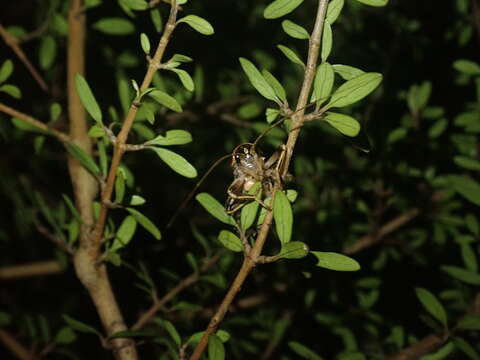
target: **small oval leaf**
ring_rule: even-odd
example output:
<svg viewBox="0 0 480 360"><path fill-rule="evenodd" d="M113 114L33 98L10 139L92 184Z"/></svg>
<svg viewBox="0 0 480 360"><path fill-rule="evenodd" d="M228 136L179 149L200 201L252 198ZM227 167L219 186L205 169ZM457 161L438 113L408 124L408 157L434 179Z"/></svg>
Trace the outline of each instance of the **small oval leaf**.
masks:
<svg viewBox="0 0 480 360"><path fill-rule="evenodd" d="M273 213L274 217L277 234L282 244L290 242L292 233L293 221L293 214L292 210L291 205L284 192L279 190L275 194Z"/></svg>
<svg viewBox="0 0 480 360"><path fill-rule="evenodd" d="M154 90L148 93L148 95L162 105L176 112L182 112L182 108L180 104L178 103L176 99L164 92L159 90Z"/></svg>
<svg viewBox="0 0 480 360"><path fill-rule="evenodd" d="M376 89L382 81L382 74L378 73L365 73L348 81L343 84L335 91L326 107L328 108L333 107L343 107L354 103L362 99Z"/></svg>
<svg viewBox="0 0 480 360"><path fill-rule="evenodd" d="M312 101L316 101L318 106L322 104L330 95L333 87L334 81L334 71L332 66L327 62L323 62L317 69L316 75L314 81L314 86L312 96Z"/></svg>
<svg viewBox="0 0 480 360"><path fill-rule="evenodd" d="M344 114L328 112L324 117L324 120L341 133L347 136L353 137L357 136L360 130L360 125L358 121L352 117Z"/></svg>
<svg viewBox="0 0 480 360"><path fill-rule="evenodd" d="M328 20L330 24L333 24L338 17L344 5L344 0L332 0L328 5L326 16L326 20Z"/></svg>
<svg viewBox="0 0 480 360"><path fill-rule="evenodd" d="M111 18L105 18L101 19L92 25L93 28L106 34L113 35L127 35L132 33L135 31L135 27L132 22L126 19L122 18L117 18L113 17Z"/></svg>
<svg viewBox="0 0 480 360"><path fill-rule="evenodd" d="M297 259L302 258L308 255L309 251L308 247L305 243L297 241L293 241L282 245L280 253L278 255L279 258L292 259Z"/></svg>
<svg viewBox="0 0 480 360"><path fill-rule="evenodd" d="M443 306L439 301L435 295L426 289L422 288L416 288L415 290L417 297L420 301L426 310L446 327L447 325L447 315Z"/></svg>
<svg viewBox="0 0 480 360"><path fill-rule="evenodd" d="M278 102L279 100L275 94L274 90L265 79L263 76L253 63L247 59L243 58L239 58L240 63L250 82L255 89L264 97L268 99L273 101Z"/></svg>
<svg viewBox="0 0 480 360"><path fill-rule="evenodd" d="M224 206L217 201L214 197L207 193L200 193L196 196L196 200L214 217L224 223L230 225L234 225L234 221L232 217L226 213Z"/></svg>
<svg viewBox="0 0 480 360"><path fill-rule="evenodd" d="M187 131L179 129L175 129L173 130L168 130L164 136L160 135L151 140L147 141L144 145L158 145L162 146L181 145L189 143L192 141L192 135Z"/></svg>
<svg viewBox="0 0 480 360"><path fill-rule="evenodd" d="M389 0L357 0L357 1L366 5L377 7L381 7L387 5L387 4Z"/></svg>
<svg viewBox="0 0 480 360"><path fill-rule="evenodd" d="M189 15L182 18L176 23L180 23L183 22L188 24L189 25L198 32L204 35L210 35L214 34L214 30L211 24L206 20L198 16L194 15Z"/></svg>
<svg viewBox="0 0 480 360"><path fill-rule="evenodd" d="M360 269L359 263L355 260L349 257L339 253L329 252L311 251L310 253L314 255L318 260L316 266L321 267L332 270L339 271L356 271Z"/></svg>
<svg viewBox="0 0 480 360"><path fill-rule="evenodd" d="M273 19L281 17L291 12L299 6L304 0L275 0L266 7L263 13L264 18L269 19Z"/></svg>
<svg viewBox="0 0 480 360"><path fill-rule="evenodd" d="M136 220L140 225L154 236L157 240L161 240L161 234L159 230L155 224L149 219L144 215L137 210L132 208L126 208L126 209Z"/></svg>
<svg viewBox="0 0 480 360"><path fill-rule="evenodd" d="M325 62L329 56L331 52L333 43L333 36L331 27L330 23L326 20L325 20L322 37L321 52L321 56L322 62Z"/></svg>
<svg viewBox="0 0 480 360"><path fill-rule="evenodd" d="M109 250L115 252L119 249L123 248L129 243L133 236L136 230L137 222L134 217L129 215L124 219L122 223L118 229L114 240L112 245Z"/></svg>
<svg viewBox="0 0 480 360"><path fill-rule="evenodd" d="M149 55L150 53L150 49L151 47L150 42L148 37L145 33L141 33L140 37L142 50L143 50L146 55Z"/></svg>
<svg viewBox="0 0 480 360"><path fill-rule="evenodd" d="M158 156L173 170L179 174L188 178L193 178L197 176L197 172L195 168L184 158L180 155L172 151L163 148L151 147L152 150L155 151Z"/></svg>
<svg viewBox="0 0 480 360"><path fill-rule="evenodd" d="M279 44L277 46L282 53L291 61L294 63L302 66L305 67L305 64L295 52L289 48L283 45Z"/></svg>
<svg viewBox="0 0 480 360"><path fill-rule="evenodd" d="M285 32L286 33L290 36L297 39L309 39L310 36L306 29L299 25L289 20L284 20L282 23L282 27Z"/></svg>
<svg viewBox="0 0 480 360"><path fill-rule="evenodd" d="M225 351L224 346L222 342L218 337L218 336L214 334L210 334L209 336L208 347L208 359L211 360L224 360L225 358Z"/></svg>
<svg viewBox="0 0 480 360"><path fill-rule="evenodd" d="M232 251L237 252L242 252L243 250L243 246L240 239L234 234L231 232L226 230L222 230L219 234L217 239L221 242L224 247Z"/></svg>
<svg viewBox="0 0 480 360"><path fill-rule="evenodd" d="M102 113L98 104L86 80L82 75L77 73L75 76L75 83L77 92L83 105L92 118L98 123L102 124Z"/></svg>

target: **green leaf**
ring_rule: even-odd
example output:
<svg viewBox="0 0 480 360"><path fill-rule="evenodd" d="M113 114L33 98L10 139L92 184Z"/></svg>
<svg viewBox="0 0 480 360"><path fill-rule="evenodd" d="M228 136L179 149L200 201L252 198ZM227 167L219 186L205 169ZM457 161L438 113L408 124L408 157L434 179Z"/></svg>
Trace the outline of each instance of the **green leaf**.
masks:
<svg viewBox="0 0 480 360"><path fill-rule="evenodd" d="M341 133L347 136L353 137L357 136L360 130L360 125L358 121L352 117L348 115L337 113L329 112L324 116L324 120Z"/></svg>
<svg viewBox="0 0 480 360"><path fill-rule="evenodd" d="M50 68L55 59L57 52L57 45L53 37L48 35L42 37L40 44L39 53L39 62L40 66L43 70Z"/></svg>
<svg viewBox="0 0 480 360"><path fill-rule="evenodd" d="M288 59L294 63L302 66L305 67L305 65L298 55L292 50L285 46L280 44L281 45L277 45L277 47Z"/></svg>
<svg viewBox="0 0 480 360"><path fill-rule="evenodd" d="M417 297L428 312L441 323L447 328L447 315L443 306L436 297L435 295L426 289L422 288L415 288L415 290Z"/></svg>
<svg viewBox="0 0 480 360"><path fill-rule="evenodd" d="M155 239L160 240L161 238L161 234L159 230L155 224L144 215L135 209L131 208L126 208L126 209L136 220L141 226L153 235Z"/></svg>
<svg viewBox="0 0 480 360"><path fill-rule="evenodd" d="M175 98L162 91L158 90L153 90L155 91L151 91L148 95L162 105L174 111L178 112L182 112L182 108Z"/></svg>
<svg viewBox="0 0 480 360"><path fill-rule="evenodd" d="M478 236L480 232L480 226L478 221L476 217L472 214L468 214L465 219L465 223L467 227L473 234Z"/></svg>
<svg viewBox="0 0 480 360"><path fill-rule="evenodd" d="M348 81L343 84L335 91L326 107L328 108L335 107L343 107L354 103L364 98L378 87L382 80L382 75L379 73L365 73Z"/></svg>
<svg viewBox="0 0 480 360"><path fill-rule="evenodd" d="M77 92L83 105L87 111L90 115L97 123L102 124L102 113L98 104L87 82L83 76L77 73L75 76L75 84Z"/></svg>
<svg viewBox="0 0 480 360"><path fill-rule="evenodd" d="M175 129L173 130L168 130L164 136L160 135L151 140L147 141L144 145L157 145L164 146L177 145L181 145L189 143L192 141L192 137L190 133L184 130Z"/></svg>
<svg viewBox="0 0 480 360"><path fill-rule="evenodd" d="M102 336L101 333L94 328L67 315L62 315L63 318L66 323L73 329L83 333L89 333L97 335L100 337Z"/></svg>
<svg viewBox="0 0 480 360"><path fill-rule="evenodd" d="M62 108L60 104L55 102L56 103L52 103L50 107L50 121L53 122L57 121L62 111Z"/></svg>
<svg viewBox="0 0 480 360"><path fill-rule="evenodd" d="M461 167L465 168L469 170L479 171L480 169L480 161L471 158L466 156L455 156L454 159L455 164Z"/></svg>
<svg viewBox="0 0 480 360"><path fill-rule="evenodd" d="M192 27L195 30L200 33L204 35L210 35L214 34L214 30L211 24L206 20L198 16L194 15L189 15L177 21L177 23L181 23L182 22L186 23Z"/></svg>
<svg viewBox="0 0 480 360"><path fill-rule="evenodd" d="M157 318L155 318L155 322L166 330L169 334L176 344L178 346L182 345L181 344L181 338L178 332L175 327L170 321Z"/></svg>
<svg viewBox="0 0 480 360"><path fill-rule="evenodd" d="M290 202L288 200L284 192L279 190L275 194L273 213L275 224L277 234L282 244L290 242L292 233L293 221L293 214Z"/></svg>
<svg viewBox="0 0 480 360"><path fill-rule="evenodd" d="M159 8L152 8L150 12L150 16L153 24L157 32L160 33L163 27L161 15L159 10L157 9Z"/></svg>
<svg viewBox="0 0 480 360"><path fill-rule="evenodd" d="M290 36L297 39L309 39L310 36L306 29L299 25L289 20L284 20L282 23L282 27L285 32L286 33Z"/></svg>
<svg viewBox="0 0 480 360"><path fill-rule="evenodd" d="M209 213L214 217L224 223L230 225L234 225L235 223L232 217L226 213L224 206L220 203L208 193L199 193L195 198L202 206Z"/></svg>
<svg viewBox="0 0 480 360"><path fill-rule="evenodd" d="M130 201L129 205L133 206L137 206L142 205L147 201L144 198L138 195L133 195L130 200Z"/></svg>
<svg viewBox="0 0 480 360"><path fill-rule="evenodd" d="M297 241L292 241L282 245L280 253L278 255L279 258L292 259L297 259L302 258L308 255L309 251L308 247L305 243Z"/></svg>
<svg viewBox="0 0 480 360"><path fill-rule="evenodd" d="M248 229L252 226L255 221L256 216L258 212L259 204L257 201L253 201L249 203L242 207L241 212L240 221L241 227L244 231Z"/></svg>
<svg viewBox="0 0 480 360"><path fill-rule="evenodd" d="M174 54L170 61L174 62L178 62L183 63L191 62L194 60L190 57L182 54Z"/></svg>
<svg viewBox="0 0 480 360"><path fill-rule="evenodd" d="M22 119L14 117L12 117L11 120L13 125L17 127L19 129L25 131L38 132L36 133L48 134L48 132Z"/></svg>
<svg viewBox="0 0 480 360"><path fill-rule="evenodd" d="M460 319L456 325L458 328L466 330L473 330L480 331L480 315L466 315Z"/></svg>
<svg viewBox="0 0 480 360"><path fill-rule="evenodd" d="M474 273L478 272L477 254L475 252L470 244L463 243L461 247L462 258L465 265L468 270Z"/></svg>
<svg viewBox="0 0 480 360"><path fill-rule="evenodd" d="M149 148L154 151L160 158L164 162L173 170L179 174L185 177L190 178L195 178L197 175L197 171L185 158L178 154L174 152L167 149L154 147Z"/></svg>
<svg viewBox="0 0 480 360"><path fill-rule="evenodd" d="M275 78L273 74L272 74L267 70L263 70L262 73L264 77L267 82L272 88L274 91L276 95L283 103L287 103L286 93L285 90L280 82Z"/></svg>
<svg viewBox="0 0 480 360"><path fill-rule="evenodd" d="M241 241L238 237L238 236L229 231L225 230L221 230L218 236L218 239L223 246L228 249L235 252L242 252L243 250L243 245Z"/></svg>
<svg viewBox="0 0 480 360"><path fill-rule="evenodd" d="M305 346L297 342L291 341L287 343L291 350L301 357L308 360L323 360L321 357L312 350Z"/></svg>
<svg viewBox="0 0 480 360"><path fill-rule="evenodd" d="M454 175L448 176L448 182L453 189L466 199L475 204L480 206L480 184L474 180L468 177L464 176Z"/></svg>
<svg viewBox="0 0 480 360"><path fill-rule="evenodd" d="M4 92L16 99L20 99L22 96L21 90L16 86L14 85L9 84L5 84L1 86L0 87L0 92Z"/></svg>
<svg viewBox="0 0 480 360"><path fill-rule="evenodd" d="M145 33L141 33L140 37L141 45L142 49L147 56L148 54L149 56L151 47L150 42L148 37Z"/></svg>
<svg viewBox="0 0 480 360"><path fill-rule="evenodd" d="M334 81L334 71L332 66L328 62L324 62L318 66L313 86L312 101L316 101L320 105L327 99L331 92L333 87Z"/></svg>
<svg viewBox="0 0 480 360"><path fill-rule="evenodd" d="M120 249L126 246L131 240L136 231L137 223L135 217L129 215L124 219L122 223L117 230L115 238L112 245L109 250L115 252Z"/></svg>
<svg viewBox="0 0 480 360"><path fill-rule="evenodd" d="M125 192L125 174L122 168L118 168L117 170L117 174L115 182L115 202L119 204L123 201L124 196Z"/></svg>
<svg viewBox="0 0 480 360"><path fill-rule="evenodd" d="M0 83L2 83L6 81L10 76L12 73L14 68L13 63L10 59L7 59L7 60L3 62L2 66L0 69Z"/></svg>
<svg viewBox="0 0 480 360"><path fill-rule="evenodd" d="M321 267L332 270L339 271L356 271L360 269L359 263L355 260L349 257L342 254L330 252L310 251L318 260L316 266Z"/></svg>
<svg viewBox="0 0 480 360"><path fill-rule="evenodd" d="M55 344L64 345L70 344L75 341L77 337L75 333L72 329L71 327L62 327L58 332L55 337L54 342Z"/></svg>
<svg viewBox="0 0 480 360"><path fill-rule="evenodd" d="M330 23L326 20L325 19L322 37L321 52L321 56L322 62L325 62L329 56L331 52L333 41L333 36L331 27Z"/></svg>
<svg viewBox="0 0 480 360"><path fill-rule="evenodd" d="M469 60L463 59L462 59L455 61L453 64L454 69L455 69L460 72L469 75L476 75L480 74L480 65L477 63Z"/></svg>
<svg viewBox="0 0 480 360"><path fill-rule="evenodd" d="M364 71L354 67L347 65L338 64L334 64L333 67L334 72L340 75L343 79L348 81L365 73Z"/></svg>
<svg viewBox="0 0 480 360"><path fill-rule="evenodd" d="M93 28L106 34L113 35L127 35L132 33L135 31L135 27L133 23L127 19L121 18L111 17L113 18L103 18L96 22L92 26Z"/></svg>
<svg viewBox="0 0 480 360"><path fill-rule="evenodd" d="M224 346L222 342L218 337L218 336L214 334L210 334L209 336L208 347L208 359L211 360L224 360L225 358L225 351Z"/></svg>
<svg viewBox="0 0 480 360"><path fill-rule="evenodd" d="M65 146L69 154L82 164L86 169L96 176L100 176L100 170L98 166L95 162L92 157L74 143L70 142L71 143L64 143L64 147Z"/></svg>
<svg viewBox="0 0 480 360"><path fill-rule="evenodd" d="M265 112L266 120L268 124L270 124L277 118L280 113L279 109L267 108Z"/></svg>
<svg viewBox="0 0 480 360"><path fill-rule="evenodd" d="M270 85L253 63L248 60L244 58L239 58L240 63L250 82L255 89L264 97L275 102L279 102L279 100L275 93L274 89Z"/></svg>
<svg viewBox="0 0 480 360"><path fill-rule="evenodd" d="M446 266L441 266L441 270L445 272L454 278L469 284L474 285L480 285L480 274L471 272L465 269L459 267L444 265Z"/></svg>
<svg viewBox="0 0 480 360"><path fill-rule="evenodd" d="M461 350L463 353L467 355L469 359L474 360L480 360L480 355L475 349L475 348L463 339L458 337L453 337L453 342L457 348Z"/></svg>
<svg viewBox="0 0 480 360"><path fill-rule="evenodd" d="M338 17L344 5L344 0L331 0L329 4L328 5L326 16L326 20L331 24L333 24Z"/></svg>
<svg viewBox="0 0 480 360"><path fill-rule="evenodd" d="M357 0L358 2L371 6L377 7L381 7L387 5L387 4L389 0Z"/></svg>
<svg viewBox="0 0 480 360"><path fill-rule="evenodd" d="M193 91L194 89L194 84L193 80L189 74L185 70L173 68L172 71L176 73L183 85L188 91Z"/></svg>
<svg viewBox="0 0 480 360"><path fill-rule="evenodd" d="M106 133L103 127L99 124L94 124L90 129L88 132L88 136L94 138L98 138L102 137L106 135Z"/></svg>
<svg viewBox="0 0 480 360"><path fill-rule="evenodd" d="M291 12L299 6L304 0L275 0L267 6L264 10L263 14L264 18L269 19L273 19L281 17Z"/></svg>
<svg viewBox="0 0 480 360"><path fill-rule="evenodd" d="M224 343L228 342L228 341L231 337L229 333L226 331L221 329L217 331L216 334L220 340Z"/></svg>

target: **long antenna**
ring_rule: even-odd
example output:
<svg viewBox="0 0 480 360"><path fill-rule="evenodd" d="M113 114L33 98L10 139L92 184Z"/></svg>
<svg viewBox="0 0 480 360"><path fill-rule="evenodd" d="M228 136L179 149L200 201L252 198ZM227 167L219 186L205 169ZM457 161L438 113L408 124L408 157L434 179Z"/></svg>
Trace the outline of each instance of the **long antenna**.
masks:
<svg viewBox="0 0 480 360"><path fill-rule="evenodd" d="M180 213L191 199L198 189L202 184L207 177L215 168L217 166L224 160L230 157L231 155L232 154L227 154L218 159L211 165L207 171L197 183L187 196L183 201L174 214L170 219L167 225L167 228L170 228Z"/></svg>
<svg viewBox="0 0 480 360"><path fill-rule="evenodd" d="M176 211L167 224L167 228L170 228L180 213L185 207L210 173L212 172L215 167L219 165L222 161L232 156L232 154L228 154L223 156L214 162L196 185L183 201ZM290 113L289 115L283 117L276 121L269 127L263 132L259 135L253 144L255 148L258 142L258 141L266 135L270 131L277 126L286 120L290 118L295 114L312 106L316 104L316 101L310 103L303 107Z"/></svg>

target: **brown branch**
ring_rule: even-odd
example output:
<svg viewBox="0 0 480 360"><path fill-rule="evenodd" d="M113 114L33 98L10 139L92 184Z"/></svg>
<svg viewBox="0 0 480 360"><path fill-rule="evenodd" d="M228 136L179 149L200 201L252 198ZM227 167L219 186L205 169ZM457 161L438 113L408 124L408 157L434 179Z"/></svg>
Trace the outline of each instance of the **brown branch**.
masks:
<svg viewBox="0 0 480 360"><path fill-rule="evenodd" d="M20 360L31 360L35 358L32 355L28 350L6 331L0 328L0 342L13 354Z"/></svg>
<svg viewBox="0 0 480 360"><path fill-rule="evenodd" d="M29 277L40 276L62 273L64 269L56 260L47 261L30 263L28 263L19 265L7 266L0 268L0 280L9 280Z"/></svg>
<svg viewBox="0 0 480 360"><path fill-rule="evenodd" d="M413 208L405 213L394 218L386 223L379 229L356 240L355 243L347 247L342 251L346 254L351 255L372 246L377 244L385 238L389 234L397 230L410 222L419 216L423 212L417 208ZM434 203L439 202L444 196L443 192L437 191L431 197L431 202Z"/></svg>
<svg viewBox="0 0 480 360"><path fill-rule="evenodd" d="M387 357L387 360L415 360L424 355L428 354L437 349L446 342L449 338L449 336L444 336L432 334L425 337L417 343L414 344L396 354Z"/></svg>
<svg viewBox="0 0 480 360"><path fill-rule="evenodd" d="M319 0L319 4L314 27L310 38L307 63L302 86L299 96L296 109L297 111L292 117L293 122L292 126L293 130L289 134L286 146L285 166L282 170L284 176L288 172L288 168L299 133L304 121L303 117L315 74L318 58L324 21L328 4L328 0ZM257 263L260 257L271 226L273 221L273 213L270 208L267 212L263 223L256 238L254 246L249 254L244 259L242 266L218 309L216 313L211 319L199 343L190 358L190 360L199 360L208 344L209 335L215 333L220 323L223 319L229 307L237 294L240 290L245 280ZM281 184L275 184L272 199L272 203L274 203L275 192L280 189Z"/></svg>
<svg viewBox="0 0 480 360"><path fill-rule="evenodd" d="M81 282L89 292L106 333L110 335L117 332L127 330L126 326L110 282L105 264L98 264L96 255L99 251L92 242L92 230L94 223L94 216L92 203L96 196L98 188L94 178L73 158L69 156L68 163L73 188L76 206L82 219L80 234L79 247L74 256L75 271ZM75 144L84 150L87 154L91 154L91 141L88 135L88 127L86 114L76 91L75 74L85 75L85 38L86 30L85 26L86 18L82 0L71 0L68 17L69 29L68 35L67 60L68 112L71 138ZM122 360L138 360L136 349L132 340L119 338L111 340L111 347L115 357Z"/></svg>
<svg viewBox="0 0 480 360"><path fill-rule="evenodd" d="M42 130L54 136L59 140L63 142L70 142L71 138L66 134L57 130L51 128L46 124L28 115L10 107L0 102L0 111L13 117L18 118L28 123L33 126Z"/></svg>
<svg viewBox="0 0 480 360"><path fill-rule="evenodd" d="M27 57L21 48L19 44L19 40L14 36L7 32L5 28L0 24L0 35L8 46L9 46L25 66L42 89L43 91L48 92L48 86L39 73L32 64Z"/></svg>
<svg viewBox="0 0 480 360"><path fill-rule="evenodd" d="M92 238L92 254L95 258L99 258L101 246L108 208L106 205L110 201L113 191L117 171L124 153L127 137L135 119L138 109L138 104L132 103L117 138L111 163L107 178L106 184L102 192L102 205ZM152 60L140 88L140 92L144 91L149 87L161 61L165 50L176 24L176 18L178 7L172 6L170 12L169 18Z"/></svg>
<svg viewBox="0 0 480 360"><path fill-rule="evenodd" d="M181 281L173 288L169 291L159 300L154 303L149 310L146 311L131 328L131 330L138 330L142 328L145 324L149 322L162 307L181 292L199 280L201 274L209 270L213 266L217 263L224 251L220 251L215 255L201 267L199 272L195 272L185 278Z"/></svg>
<svg viewBox="0 0 480 360"><path fill-rule="evenodd" d="M374 232L366 235L362 237L355 241L356 242L342 251L346 254L351 255L376 244L380 242L385 236L389 234L408 223L417 217L421 213L419 209L415 208L391 220L382 226L381 228Z"/></svg>
<svg viewBox="0 0 480 360"><path fill-rule="evenodd" d="M72 255L74 254L74 250L72 246L68 245L63 239L58 237L53 234L46 228L40 225L36 226L38 232L39 232L43 235L49 240L61 249L66 252Z"/></svg>

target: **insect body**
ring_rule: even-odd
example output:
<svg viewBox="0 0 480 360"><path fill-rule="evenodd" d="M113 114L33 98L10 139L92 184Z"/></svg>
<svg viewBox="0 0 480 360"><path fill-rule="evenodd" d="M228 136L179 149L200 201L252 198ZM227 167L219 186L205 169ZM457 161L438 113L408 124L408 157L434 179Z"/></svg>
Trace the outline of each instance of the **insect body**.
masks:
<svg viewBox="0 0 480 360"><path fill-rule="evenodd" d="M265 207L261 199L257 197L257 194L251 194L250 191L256 183L260 183L262 191L263 197L267 197L271 195L275 182L280 180L279 171L283 158L283 148L281 154L275 153L267 161L254 144L250 143L246 143L238 146L233 150L231 162L233 170L234 179L227 191L228 197L226 207L227 213L233 214L249 201L255 200Z"/></svg>

